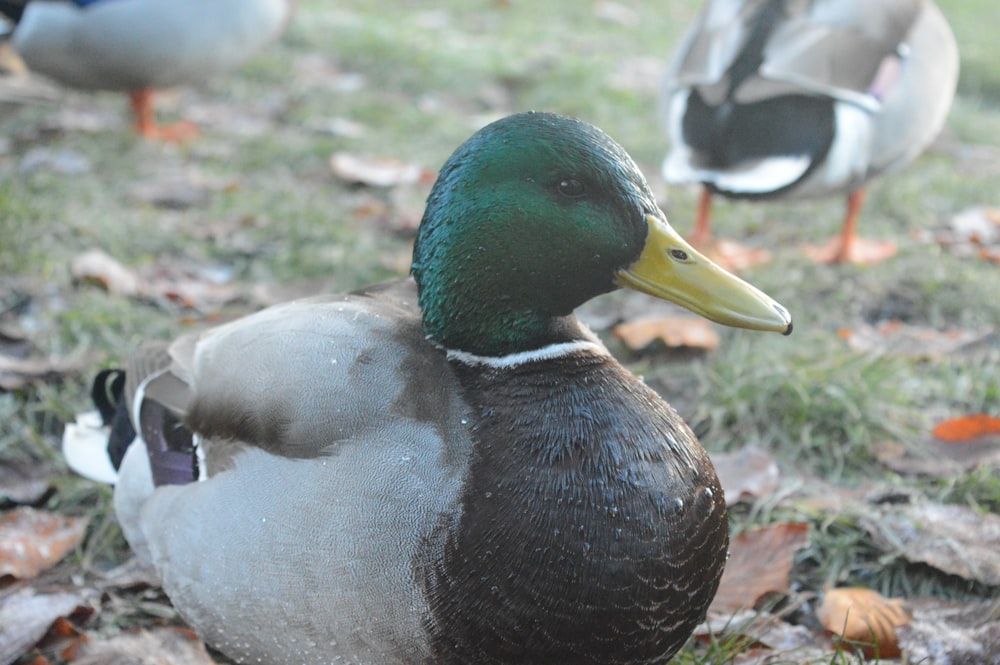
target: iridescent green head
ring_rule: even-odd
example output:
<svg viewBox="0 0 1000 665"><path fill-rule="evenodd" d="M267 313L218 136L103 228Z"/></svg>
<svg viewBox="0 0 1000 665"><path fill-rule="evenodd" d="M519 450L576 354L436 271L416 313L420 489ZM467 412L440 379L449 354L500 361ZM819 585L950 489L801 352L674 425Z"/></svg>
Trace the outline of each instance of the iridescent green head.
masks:
<svg viewBox="0 0 1000 665"><path fill-rule="evenodd" d="M412 272L418 285L425 330L441 346L479 355L493 356L535 349L554 342L565 341L572 311L590 298L623 285L677 302L711 319L731 325L784 332L791 328L787 312L764 294L720 269L694 250L669 227L637 166L620 146L599 129L577 120L546 113L526 113L506 117L479 130L447 160L429 197L414 250Z"/></svg>

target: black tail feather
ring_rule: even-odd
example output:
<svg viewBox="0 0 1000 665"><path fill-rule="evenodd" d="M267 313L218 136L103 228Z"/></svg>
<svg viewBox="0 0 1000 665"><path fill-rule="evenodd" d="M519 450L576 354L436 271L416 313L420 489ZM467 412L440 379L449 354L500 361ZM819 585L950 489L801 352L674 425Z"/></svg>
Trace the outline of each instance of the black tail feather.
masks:
<svg viewBox="0 0 1000 665"><path fill-rule="evenodd" d="M128 411L127 402L124 398L125 372L120 369L105 369L95 376L91 392L92 399L101 416L103 423L110 426L110 430L107 451L115 470L119 468L127 449L136 436Z"/></svg>
<svg viewBox="0 0 1000 665"><path fill-rule="evenodd" d="M15 23L19 22L26 7L28 0L0 0L0 13L7 18Z"/></svg>

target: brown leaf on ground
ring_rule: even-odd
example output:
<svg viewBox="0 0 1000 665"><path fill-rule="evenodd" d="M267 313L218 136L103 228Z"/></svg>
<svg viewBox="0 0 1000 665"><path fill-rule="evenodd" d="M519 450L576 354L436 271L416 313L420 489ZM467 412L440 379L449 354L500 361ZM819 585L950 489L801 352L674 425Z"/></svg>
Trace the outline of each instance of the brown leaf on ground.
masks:
<svg viewBox="0 0 1000 665"><path fill-rule="evenodd" d="M395 159L363 156L345 152L335 152L330 159L330 168L337 177L347 182L375 187L388 187L415 184L425 177L425 172L420 166L413 164L408 164Z"/></svg>
<svg viewBox="0 0 1000 665"><path fill-rule="evenodd" d="M902 599L889 599L867 588L839 588L826 590L816 613L823 627L853 647L860 647L869 656L876 655L880 658L894 658L900 655L896 628L908 622L910 618Z"/></svg>
<svg viewBox="0 0 1000 665"><path fill-rule="evenodd" d="M813 631L803 625L793 625L783 620L778 616L765 611L755 610L745 610L734 613L710 613L705 622L695 632L695 638L704 641L712 637L724 639L737 636L743 637L748 650L766 650L773 658L779 652L794 651L808 647L816 646L829 647L829 638L824 634Z"/></svg>
<svg viewBox="0 0 1000 665"><path fill-rule="evenodd" d="M944 572L991 586L1000 585L1000 516L974 510L965 506L930 503L885 506L876 518L862 520L862 526L871 534L874 544L885 551L898 554L910 561L924 563Z"/></svg>
<svg viewBox="0 0 1000 665"><path fill-rule="evenodd" d="M30 579L57 563L81 541L87 526L87 520L74 518L27 507L21 507L0 515L0 577L11 576L18 579Z"/></svg>
<svg viewBox="0 0 1000 665"><path fill-rule="evenodd" d="M81 608L89 608L89 603L80 595L66 592L46 594L37 594L31 588L26 588L0 599L0 663L11 663L37 644L46 634L56 621L77 611Z"/></svg>
<svg viewBox="0 0 1000 665"><path fill-rule="evenodd" d="M743 532L734 538L730 545L730 557L723 575L718 592L710 608L714 612L731 612L752 607L764 596L774 593L785 593L788 589L788 577L792 567L795 553L808 544L808 525L803 523L777 523L772 525Z"/></svg>
<svg viewBox="0 0 1000 665"><path fill-rule="evenodd" d="M863 352L925 360L935 360L975 349L989 342L993 336L993 331L972 331L960 329L952 329L941 331L930 328L912 325L896 320L882 321L877 325L862 325L855 329L841 329L838 334L845 340L852 349Z"/></svg>
<svg viewBox="0 0 1000 665"><path fill-rule="evenodd" d="M897 631L900 646L910 663L932 663L936 665L1000 665L1000 603L993 601L970 603L952 603L938 599L927 598L907 602L912 608L913 619L909 624L899 627Z"/></svg>
<svg viewBox="0 0 1000 665"><path fill-rule="evenodd" d="M71 275L77 280L96 283L113 295L120 295L132 297L138 295L141 290L141 281L136 272L128 268L112 257L99 249L91 249L77 256L71 261L70 268Z"/></svg>
<svg viewBox="0 0 1000 665"><path fill-rule="evenodd" d="M194 633L187 629L175 627L162 627L149 630L141 630L123 633L109 639L99 641L93 640L82 646L77 657L73 662L77 665L213 665L214 663L203 644Z"/></svg>
<svg viewBox="0 0 1000 665"><path fill-rule="evenodd" d="M10 391L17 390L34 383L55 381L66 374L80 369L83 365L83 359L69 360L42 357L23 359L14 359L0 356L0 391Z"/></svg>
<svg viewBox="0 0 1000 665"><path fill-rule="evenodd" d="M1000 209L982 205L969 208L958 213L951 218L946 229L936 234L935 238L936 242L958 256L976 257L993 262L1000 261Z"/></svg>
<svg viewBox="0 0 1000 665"><path fill-rule="evenodd" d="M981 440L957 443L948 443L932 438L925 442L905 445L896 441L885 441L876 446L875 453L876 458L889 469L897 473L907 475L920 475L938 478L949 478L972 470L980 466L1000 465L1000 440L987 437Z"/></svg>
<svg viewBox="0 0 1000 665"><path fill-rule="evenodd" d="M30 340L9 331L0 331L0 391L11 391L20 389L30 384L56 380L66 374L81 369L86 358L80 357L69 359L49 357L41 354Z"/></svg>
<svg viewBox="0 0 1000 665"><path fill-rule="evenodd" d="M726 661L727 665L830 665L831 661L830 648L811 647L792 650L780 654L770 650L756 650L739 654L731 661ZM842 653L837 655L836 665L863 665L861 657Z"/></svg>
<svg viewBox="0 0 1000 665"><path fill-rule="evenodd" d="M727 505L732 505L744 498L755 498L769 495L777 489L780 479L780 471L773 457L765 451L755 447L748 447L732 453L714 453L711 458L725 493Z"/></svg>
<svg viewBox="0 0 1000 665"><path fill-rule="evenodd" d="M31 463L22 463L6 462L0 465L0 505L7 503L26 505L34 505L41 501L50 491L52 487L52 480L55 474L54 470L48 465L35 462Z"/></svg>
<svg viewBox="0 0 1000 665"><path fill-rule="evenodd" d="M213 312L240 297L240 290L233 284L211 282L179 275L151 280L147 287L149 296L154 300L169 302L186 308L203 312Z"/></svg>
<svg viewBox="0 0 1000 665"><path fill-rule="evenodd" d="M701 318L681 316L672 317L645 318L629 321L615 326L611 332L633 351L642 351L655 341L661 342L669 348L689 348L710 351L716 349L720 344L719 336L707 321Z"/></svg>
<svg viewBox="0 0 1000 665"><path fill-rule="evenodd" d="M229 283L230 276L228 271L199 266L178 266L177 261L149 266L138 272L126 267L99 249L94 249L77 256L71 264L71 274L79 281L95 283L112 294L135 298L144 298L160 304L168 303L203 312L213 312L242 296L241 291L236 285Z"/></svg>

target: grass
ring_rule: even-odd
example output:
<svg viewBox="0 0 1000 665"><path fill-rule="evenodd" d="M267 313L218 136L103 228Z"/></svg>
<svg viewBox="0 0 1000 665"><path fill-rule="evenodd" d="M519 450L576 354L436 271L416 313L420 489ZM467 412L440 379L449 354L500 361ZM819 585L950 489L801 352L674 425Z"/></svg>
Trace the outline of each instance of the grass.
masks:
<svg viewBox="0 0 1000 665"><path fill-rule="evenodd" d="M658 78L673 47L701 2L628 1L623 23L596 16L601 3L446 2L431 10L403 0L304 0L286 38L234 76L169 95L161 106L163 117L207 116L202 139L186 147L150 145L131 137L121 96L68 94L58 105L5 107L0 124L0 225L0 313L0 323L17 323L46 354L85 358L84 368L55 383L0 394L0 463L27 459L60 465L56 451L63 424L87 405L87 379L97 368L116 363L143 338L164 338L250 307L239 303L214 316L114 297L92 286L74 284L67 267L77 254L96 246L134 268L178 261L229 268L240 282L285 285L316 278L329 290L346 290L400 273L411 235L384 229L383 218L420 215L425 184L388 193L357 189L332 178L326 162L335 150L399 158L435 170L458 144L486 120L518 110L544 109L577 115L605 129L634 155L677 228L690 229L696 192L665 187L657 173L668 143L659 121ZM940 419L974 412L1000 413L1000 351L994 342L975 352L927 361L852 351L836 333L892 319L939 329L993 330L1000 319L996 266L951 255L916 235L941 228L950 215L977 204L997 205L995 184L1000 173L1000 68L991 27L1000 22L1000 6L992 0L940 0L961 44L963 76L944 142L902 173L873 186L861 225L866 236L897 239L901 251L894 260L869 268L816 266L802 259L798 247L836 234L844 211L840 200L779 204L718 203L717 233L772 249L776 260L746 275L796 314L796 333L789 339L724 330L720 350L699 358L631 357L631 366L668 397L713 452L755 444L772 452L786 471L848 487L866 485L902 488L934 499L1000 512L1000 482L990 469L941 480L902 478L877 463L875 449L883 440L918 441ZM978 597L993 591L951 579L874 550L854 514L830 516L765 502L733 511L734 530L788 518L810 522L813 540L793 573L798 584L814 589L828 583L861 584L891 593ZM123 561L128 552L114 522L109 491L64 473L46 507L92 518L88 538L69 566L90 573ZM135 186L162 180L168 172L213 183L206 204L169 211L133 199ZM111 631L172 612L153 591L100 617L100 630ZM687 648L676 660L684 665L731 663L737 646L724 642ZM69 174L47 166L25 170L26 156L37 150L81 157L90 168ZM365 132L358 138L325 130L336 118L361 123ZM98 130L75 129L79 117L96 119ZM845 654L822 660L831 665L850 662Z"/></svg>

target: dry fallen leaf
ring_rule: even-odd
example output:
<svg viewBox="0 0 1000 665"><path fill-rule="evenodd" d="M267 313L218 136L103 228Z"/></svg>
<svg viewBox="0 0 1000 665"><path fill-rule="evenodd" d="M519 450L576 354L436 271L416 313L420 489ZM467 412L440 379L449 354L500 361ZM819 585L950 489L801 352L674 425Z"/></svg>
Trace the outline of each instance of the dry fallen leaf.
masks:
<svg viewBox="0 0 1000 665"><path fill-rule="evenodd" d="M51 491L54 471L48 464L6 462L0 465L0 505L7 503L27 505L36 504L42 500Z"/></svg>
<svg viewBox="0 0 1000 665"><path fill-rule="evenodd" d="M187 629L175 627L161 627L150 630L141 630L123 633L106 640L92 640L82 646L76 659L72 662L76 665L210 665L214 663L203 644L194 633Z"/></svg>
<svg viewBox="0 0 1000 665"><path fill-rule="evenodd" d="M27 507L21 507L0 515L0 577L11 576L20 579L30 579L57 563L81 541L87 526L87 520L74 518Z"/></svg>
<svg viewBox="0 0 1000 665"><path fill-rule="evenodd" d="M711 613L695 632L694 637L699 640L704 641L709 638L728 641L729 637L742 636L749 650L766 650L773 658L776 652L781 651L796 650L812 646L829 646L829 638L804 626L790 624L778 616L762 610L746 610L733 613Z"/></svg>
<svg viewBox="0 0 1000 665"><path fill-rule="evenodd" d="M335 152L330 159L330 167L334 174L344 181L376 187L388 187L418 183L424 175L423 169L419 165L405 163L394 159L361 156L345 152Z"/></svg>
<svg viewBox="0 0 1000 665"><path fill-rule="evenodd" d="M945 236L943 244L965 243L982 246L1000 243L1000 209L984 206L976 206L962 211L954 215L949 222L949 235Z"/></svg>
<svg viewBox="0 0 1000 665"><path fill-rule="evenodd" d="M970 350L989 342L993 336L992 331L972 331L960 329L951 329L943 331L912 325L896 320L882 321L877 326L863 325L855 329L841 329L838 334L841 338L845 339L850 347L858 351L925 360L935 360Z"/></svg>
<svg viewBox="0 0 1000 665"><path fill-rule="evenodd" d="M31 588L25 588L0 599L0 664L12 663L41 640L56 621L73 613L82 607L90 607L82 596L72 593L37 594Z"/></svg>
<svg viewBox="0 0 1000 665"><path fill-rule="evenodd" d="M0 391L11 391L20 389L32 383L56 380L65 374L82 368L86 358L81 356L73 359L54 358L41 355L31 341L13 333L0 331Z"/></svg>
<svg viewBox="0 0 1000 665"><path fill-rule="evenodd" d="M788 588L788 577L792 567L795 553L808 544L808 525L803 523L777 523L741 533L732 540L730 546L730 557L723 575L718 592L710 608L714 612L731 612L752 607L763 597L772 593L785 593Z"/></svg>
<svg viewBox="0 0 1000 665"><path fill-rule="evenodd" d="M862 520L862 525L871 534L873 542L883 550L898 554L910 561L924 563L944 572L991 586L1000 586L1000 516L975 510L964 506L929 503L884 506L879 514L871 519Z"/></svg>
<svg viewBox="0 0 1000 665"><path fill-rule="evenodd" d="M113 295L134 296L139 295L141 282L137 274L101 250L94 249L85 252L73 258L70 265L70 273L76 280L96 282Z"/></svg>
<svg viewBox="0 0 1000 665"><path fill-rule="evenodd" d="M913 616L911 622L897 629L901 649L906 654L908 663L926 663L936 665L1000 665L1000 605L995 601L956 603L932 598L907 601Z"/></svg>
<svg viewBox="0 0 1000 665"><path fill-rule="evenodd" d="M855 647L861 647L867 655L876 655L880 658L894 658L900 655L896 628L908 622L910 617L901 599L889 599L867 588L839 588L826 590L816 613L821 624L829 631Z"/></svg>
<svg viewBox="0 0 1000 665"><path fill-rule="evenodd" d="M229 283L231 270L199 266L178 265L176 261L148 266L139 271L129 269L102 251L94 249L75 257L71 265L71 272L77 280L97 283L112 294L135 298L144 298L160 304L171 303L202 312L212 312L241 297L241 291L236 285Z"/></svg>
<svg viewBox="0 0 1000 665"><path fill-rule="evenodd" d="M714 453L711 458L725 493L727 505L733 505L745 497L762 497L771 493L779 486L780 474L779 469L773 457L765 451L755 447L748 447L732 453Z"/></svg>
<svg viewBox="0 0 1000 665"><path fill-rule="evenodd" d="M976 414L940 422L932 431L933 436L920 440L906 442L890 441L882 442L875 450L878 460L897 473L945 478L969 471L981 466L1000 465L1000 419L984 414Z"/></svg>
<svg viewBox="0 0 1000 665"><path fill-rule="evenodd" d="M672 317L645 318L629 321L613 327L613 334L624 342L627 347L635 351L646 349L653 342L658 340L670 348L684 347L709 351L718 348L720 340L718 335L707 321L701 318L681 316Z"/></svg>
<svg viewBox="0 0 1000 665"><path fill-rule="evenodd" d="M875 453L877 460L894 472L904 475L919 475L937 478L951 478L981 466L1000 465L1000 441L989 437L981 440L957 443L948 443L933 439L927 442L922 450L910 450L911 447L895 441L885 441L876 446Z"/></svg>

